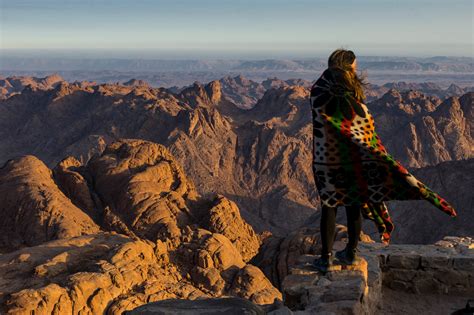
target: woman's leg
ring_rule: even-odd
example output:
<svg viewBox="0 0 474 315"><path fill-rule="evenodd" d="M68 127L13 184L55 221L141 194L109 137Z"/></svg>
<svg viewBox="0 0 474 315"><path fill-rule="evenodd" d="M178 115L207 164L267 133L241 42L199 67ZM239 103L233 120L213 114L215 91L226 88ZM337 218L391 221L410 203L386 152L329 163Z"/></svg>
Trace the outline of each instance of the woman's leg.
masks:
<svg viewBox="0 0 474 315"><path fill-rule="evenodd" d="M362 220L361 213L361 206L353 205L355 206L345 206L347 219L348 236L349 240L347 247L348 249L355 250L357 247L361 231Z"/></svg>
<svg viewBox="0 0 474 315"><path fill-rule="evenodd" d="M322 251L321 253L322 257L328 257L332 255L332 249L334 241L335 227L337 207L329 207L323 204L322 207L322 214L321 218L320 227L322 246Z"/></svg>

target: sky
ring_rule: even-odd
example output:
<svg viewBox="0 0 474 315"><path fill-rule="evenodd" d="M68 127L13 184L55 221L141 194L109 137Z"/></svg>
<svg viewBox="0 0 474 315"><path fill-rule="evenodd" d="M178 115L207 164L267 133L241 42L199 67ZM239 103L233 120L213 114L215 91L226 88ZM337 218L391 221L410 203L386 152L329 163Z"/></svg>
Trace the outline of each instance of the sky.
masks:
<svg viewBox="0 0 474 315"><path fill-rule="evenodd" d="M335 49L341 47L354 50L358 55L373 56L473 56L474 10L474 0L352 0L348 1L322 0L168 0L0 0L0 53L16 50L32 50L61 51L80 50L92 52L109 51L145 55L149 52L161 52L163 56L184 57L188 56L237 57L298 57L325 56Z"/></svg>

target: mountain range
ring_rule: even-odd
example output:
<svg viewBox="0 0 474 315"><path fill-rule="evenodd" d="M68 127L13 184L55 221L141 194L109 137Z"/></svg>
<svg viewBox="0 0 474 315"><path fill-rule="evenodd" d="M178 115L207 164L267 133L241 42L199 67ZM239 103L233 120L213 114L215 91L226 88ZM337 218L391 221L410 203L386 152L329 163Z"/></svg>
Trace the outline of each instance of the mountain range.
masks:
<svg viewBox="0 0 474 315"><path fill-rule="evenodd" d="M241 76L226 77L203 84L198 82L177 89L155 88L139 80L132 80L124 84L99 84L87 81L68 82L56 75L44 78L24 77L6 77L1 82L3 98L0 102L0 163L25 154L36 156L52 169L65 157L72 156L82 165L103 152L108 144L126 138L149 140L166 146L195 184L199 194L219 193L236 202L244 219L259 232L268 230L277 235L283 235L309 221L318 213L319 199L310 165L312 145L308 82L301 80L281 80L274 78L258 83ZM468 162L474 156L472 135L473 117L473 92L452 88L450 94L431 85L425 86L399 83L368 90L374 99L366 104L375 117L375 127L390 153L411 170L422 173L426 180L436 180L440 175L435 171L438 165L446 165L448 174L456 174L460 168L466 173L473 164ZM462 176L452 176L449 183L444 183L439 192L459 210L461 219L473 214L472 199L461 198L448 188L462 186ZM410 238L410 229L400 226L398 240L402 242ZM452 226L446 232L457 236L456 226ZM411 88L429 88L431 94ZM437 239L419 237L430 242ZM437 222L444 222L441 216Z"/></svg>

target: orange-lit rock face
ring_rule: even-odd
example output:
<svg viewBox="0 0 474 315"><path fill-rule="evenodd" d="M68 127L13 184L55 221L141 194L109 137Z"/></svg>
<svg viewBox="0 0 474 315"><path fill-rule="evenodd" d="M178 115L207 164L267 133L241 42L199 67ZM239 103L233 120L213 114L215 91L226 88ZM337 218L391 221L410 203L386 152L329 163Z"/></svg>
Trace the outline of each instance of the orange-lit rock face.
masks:
<svg viewBox="0 0 474 315"><path fill-rule="evenodd" d="M201 197L169 151L163 145L141 140L123 139L108 145L101 155L96 156L85 166L71 156L63 160L51 171L35 156L27 156L10 161L0 169L0 196L4 213L8 214L5 224L0 225L3 237L2 250L5 254L0 255L0 293L1 312L28 313L34 310L40 313L76 313L81 312L118 314L148 302L178 297L192 300L200 296L214 296L231 295L245 298L260 304L271 304L276 299L282 300L281 293L273 286L260 269L247 263L257 252L260 245L259 237L241 217L237 205L222 195Z"/></svg>
<svg viewBox="0 0 474 315"><path fill-rule="evenodd" d="M67 198L54 182L51 171L44 163L34 156L28 155L7 162L0 170L0 211L4 217L0 223L1 243L0 248L11 249L37 245L52 240L99 232L99 226L87 215Z"/></svg>

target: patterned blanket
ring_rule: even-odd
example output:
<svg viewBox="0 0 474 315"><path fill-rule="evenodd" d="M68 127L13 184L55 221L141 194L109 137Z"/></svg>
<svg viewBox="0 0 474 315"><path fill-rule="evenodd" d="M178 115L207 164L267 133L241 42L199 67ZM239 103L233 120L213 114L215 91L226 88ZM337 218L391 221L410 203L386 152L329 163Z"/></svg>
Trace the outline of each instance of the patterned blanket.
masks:
<svg viewBox="0 0 474 315"><path fill-rule="evenodd" d="M322 204L331 207L357 204L361 206L363 216L374 221L380 233L382 242L389 243L390 235L394 227L384 201L393 200L410 200L425 199L442 211L453 217L457 216L456 212L452 206L438 194L416 178L392 156L388 153L374 127L374 120L366 105L356 99L351 91L346 89L334 79L333 71L340 71L336 69L327 69L311 88L310 99L313 121L313 170L316 184Z"/></svg>

